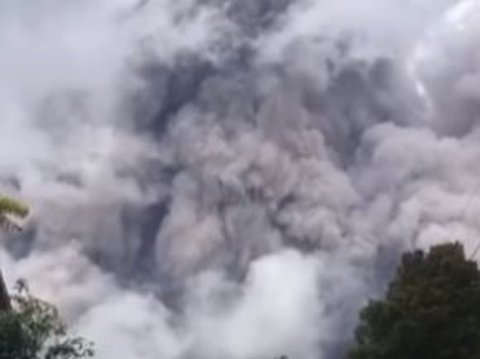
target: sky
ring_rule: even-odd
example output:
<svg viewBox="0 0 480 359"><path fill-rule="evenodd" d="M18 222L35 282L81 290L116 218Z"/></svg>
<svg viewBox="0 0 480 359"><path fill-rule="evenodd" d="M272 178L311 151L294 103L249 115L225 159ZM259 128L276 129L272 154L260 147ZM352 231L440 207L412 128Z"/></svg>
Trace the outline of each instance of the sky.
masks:
<svg viewBox="0 0 480 359"><path fill-rule="evenodd" d="M22 234L0 234L0 264L10 287L19 278L27 279L33 293L56 304L73 332L94 340L98 359L271 359L285 354L294 359L340 359L351 341L359 310L369 299L381 297L402 252L456 239L464 244L467 255L477 258L480 179L480 73L478 4L473 0L357 0L354 4L347 0L2 0L0 10L0 192L27 201L33 210Z"/></svg>

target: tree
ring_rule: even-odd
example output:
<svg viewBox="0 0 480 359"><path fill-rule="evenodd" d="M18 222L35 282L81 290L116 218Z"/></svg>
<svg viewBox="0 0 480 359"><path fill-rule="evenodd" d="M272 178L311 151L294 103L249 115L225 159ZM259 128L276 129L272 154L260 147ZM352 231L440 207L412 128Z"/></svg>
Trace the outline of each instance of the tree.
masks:
<svg viewBox="0 0 480 359"><path fill-rule="evenodd" d="M79 337L69 337L55 307L32 296L23 282L18 282L16 292L12 299L12 310L0 312L0 359L72 359L93 357L92 345Z"/></svg>
<svg viewBox="0 0 480 359"><path fill-rule="evenodd" d="M20 218L25 218L27 215L28 217L29 209L27 205L17 200L7 197L0 197L0 227L9 230L21 230L21 226L17 224L13 218L15 217ZM11 309L10 300L4 280L0 270L0 312L7 311Z"/></svg>
<svg viewBox="0 0 480 359"><path fill-rule="evenodd" d="M73 359L93 357L92 345L79 337L71 337L67 335L66 328L62 322L56 308L50 304L32 296L24 282L20 280L17 284L15 295L9 296L3 277L0 271L0 359ZM25 218L29 212L28 206L16 200L5 197L0 197L0 226L8 230L21 230L21 226L17 224L13 218Z"/></svg>
<svg viewBox="0 0 480 359"><path fill-rule="evenodd" d="M372 301L361 311L359 324L356 331L356 341L348 355L348 359L469 359L480 358L480 274L476 262L466 259L462 245L458 243L450 243L432 247L428 255L420 250L404 254L395 278L389 287L384 300Z"/></svg>

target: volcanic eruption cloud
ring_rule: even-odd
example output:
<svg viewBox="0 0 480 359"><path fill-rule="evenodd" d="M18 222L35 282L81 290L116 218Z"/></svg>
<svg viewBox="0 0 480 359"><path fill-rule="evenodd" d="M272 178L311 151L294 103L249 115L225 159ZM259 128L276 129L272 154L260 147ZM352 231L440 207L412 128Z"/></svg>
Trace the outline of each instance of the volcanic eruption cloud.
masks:
<svg viewBox="0 0 480 359"><path fill-rule="evenodd" d="M71 329L95 341L98 359L273 359L285 354L292 359L340 359L351 341L359 309L368 299L381 296L403 251L450 240L461 240L472 257L479 242L480 148L480 8L475 1L418 0L2 0L0 6L0 193L24 199L32 208L32 216L21 234L1 234L0 263L10 287L17 278L26 278L35 294L58 305Z"/></svg>

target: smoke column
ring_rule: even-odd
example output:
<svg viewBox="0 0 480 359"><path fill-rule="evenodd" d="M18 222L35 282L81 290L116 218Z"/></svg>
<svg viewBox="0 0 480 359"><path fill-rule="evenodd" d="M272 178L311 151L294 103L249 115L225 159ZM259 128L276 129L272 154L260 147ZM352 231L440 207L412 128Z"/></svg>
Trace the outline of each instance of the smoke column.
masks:
<svg viewBox="0 0 480 359"><path fill-rule="evenodd" d="M402 251L450 240L462 240L470 256L478 244L478 193L480 189L480 106L479 7L475 1L433 0L143 0L2 0L0 8L0 191L30 202L34 213L23 234L1 234L0 262L10 285L18 278L26 278L35 294L58 305L72 329L96 341L98 359L271 359L284 354L293 359L340 359L352 338L359 308L370 298L381 296Z"/></svg>

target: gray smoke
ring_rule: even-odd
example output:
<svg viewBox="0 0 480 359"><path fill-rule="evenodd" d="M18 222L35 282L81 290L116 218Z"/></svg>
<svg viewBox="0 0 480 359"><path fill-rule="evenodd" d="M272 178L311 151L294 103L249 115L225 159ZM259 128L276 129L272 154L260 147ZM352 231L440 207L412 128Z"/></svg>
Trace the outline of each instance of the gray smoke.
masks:
<svg viewBox="0 0 480 359"><path fill-rule="evenodd" d="M471 256L478 243L478 208L480 145L480 64L476 45L480 35L477 1L431 0L274 0L68 0L6 1L0 2L0 191L25 199L35 212L23 234L2 236L0 262L10 284L17 278L26 278L36 294L57 304L73 329L97 342L97 358L232 359L269 359L285 354L294 359L340 359L351 340L359 308L369 299L381 295L402 251L450 240L461 240Z"/></svg>

